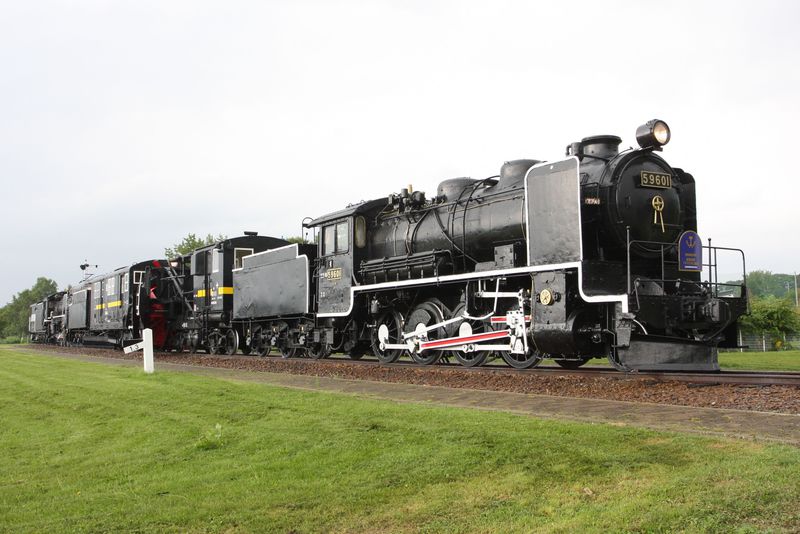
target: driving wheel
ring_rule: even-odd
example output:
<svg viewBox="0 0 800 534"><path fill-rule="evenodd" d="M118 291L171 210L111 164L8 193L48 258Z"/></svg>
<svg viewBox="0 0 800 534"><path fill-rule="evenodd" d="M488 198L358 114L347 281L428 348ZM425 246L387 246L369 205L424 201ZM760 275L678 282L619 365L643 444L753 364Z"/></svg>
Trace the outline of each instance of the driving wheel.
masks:
<svg viewBox="0 0 800 534"><path fill-rule="evenodd" d="M446 333L445 329L441 327L425 332L426 328L444 321L444 315L440 303L432 301L426 301L417 306L408 317L405 328L405 333L416 332L421 335L424 333L428 341L446 337ZM442 356L442 351L434 350L427 350L423 352L413 352L411 356L414 361L421 365L431 365L437 362Z"/></svg>
<svg viewBox="0 0 800 534"><path fill-rule="evenodd" d="M397 344L402 343L402 328L403 318L399 311L392 310L386 312L377 319L376 325L371 334L371 341L372 351L380 363L386 364L395 362L402 355L403 349L389 349L381 348L381 344Z"/></svg>

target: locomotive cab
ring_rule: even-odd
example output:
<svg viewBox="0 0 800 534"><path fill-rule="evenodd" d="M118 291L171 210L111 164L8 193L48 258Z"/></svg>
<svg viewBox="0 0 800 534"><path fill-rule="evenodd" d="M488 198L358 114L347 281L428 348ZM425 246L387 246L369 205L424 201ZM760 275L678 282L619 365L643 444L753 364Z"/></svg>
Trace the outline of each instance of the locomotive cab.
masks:
<svg viewBox="0 0 800 534"><path fill-rule="evenodd" d="M371 201L354 205L349 208L320 217L304 223L304 227L318 229L318 253L316 270L318 313L334 315L348 314L352 308L352 287L361 283L358 266L368 258L368 222L378 206L382 206L382 201Z"/></svg>

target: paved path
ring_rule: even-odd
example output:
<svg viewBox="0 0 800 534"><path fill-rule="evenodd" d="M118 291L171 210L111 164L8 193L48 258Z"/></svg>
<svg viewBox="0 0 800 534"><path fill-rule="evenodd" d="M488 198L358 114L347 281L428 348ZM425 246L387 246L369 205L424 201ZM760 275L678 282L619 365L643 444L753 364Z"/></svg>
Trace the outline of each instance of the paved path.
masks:
<svg viewBox="0 0 800 534"><path fill-rule="evenodd" d="M277 386L308 390L340 393L400 402L429 403L446 406L511 412L539 417L626 426L783 442L800 446L800 416L794 415L711 408L700 408L617 401L463 389L409 384L389 383L315 376L247 371L160 362L156 361L156 369L200 374L229 380L250 381ZM140 361L28 350L40 354L86 361L129 366L142 366Z"/></svg>

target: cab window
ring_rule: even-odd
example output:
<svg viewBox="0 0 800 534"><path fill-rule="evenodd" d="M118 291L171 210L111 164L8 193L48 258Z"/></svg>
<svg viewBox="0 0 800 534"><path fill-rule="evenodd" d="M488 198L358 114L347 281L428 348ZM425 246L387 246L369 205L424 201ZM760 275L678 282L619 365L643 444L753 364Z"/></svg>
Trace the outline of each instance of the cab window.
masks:
<svg viewBox="0 0 800 534"><path fill-rule="evenodd" d="M347 221L336 224L336 253L347 252L349 249L349 226Z"/></svg>
<svg viewBox="0 0 800 534"><path fill-rule="evenodd" d="M250 255L254 254L254 249L250 248L234 248L234 269L238 269L243 267L243 258Z"/></svg>
<svg viewBox="0 0 800 534"><path fill-rule="evenodd" d="M215 273L219 272L220 268L220 251L216 249L212 250L212 273Z"/></svg>
<svg viewBox="0 0 800 534"><path fill-rule="evenodd" d="M335 224L328 225L323 228L323 255L327 255L346 252L349 250L349 225L347 221L343 221Z"/></svg>
<svg viewBox="0 0 800 534"><path fill-rule="evenodd" d="M330 225L323 228L323 255L329 255L335 252L335 225Z"/></svg>

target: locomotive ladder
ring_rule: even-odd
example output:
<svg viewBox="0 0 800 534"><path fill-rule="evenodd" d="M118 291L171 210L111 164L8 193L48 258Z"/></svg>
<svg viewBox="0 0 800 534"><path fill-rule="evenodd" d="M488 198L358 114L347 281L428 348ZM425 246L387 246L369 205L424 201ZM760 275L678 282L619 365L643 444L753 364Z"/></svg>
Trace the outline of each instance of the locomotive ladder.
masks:
<svg viewBox="0 0 800 534"><path fill-rule="evenodd" d="M172 281L178 295L180 295L181 300L189 315L189 317L193 317L194 311L186 296L185 292L181 286L178 281L179 276L175 269L169 263L165 268L169 276L167 278Z"/></svg>

